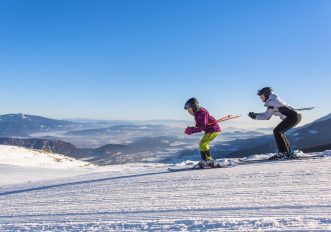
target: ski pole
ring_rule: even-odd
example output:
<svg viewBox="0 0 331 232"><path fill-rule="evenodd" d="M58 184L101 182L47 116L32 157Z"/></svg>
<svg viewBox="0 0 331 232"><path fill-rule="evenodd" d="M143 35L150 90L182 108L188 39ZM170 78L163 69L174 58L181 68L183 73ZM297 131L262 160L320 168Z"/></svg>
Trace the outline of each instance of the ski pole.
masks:
<svg viewBox="0 0 331 232"><path fill-rule="evenodd" d="M282 110L285 111L289 111L293 110L298 111L307 111L312 110L316 107L307 107L309 108L304 108L292 109Z"/></svg>
<svg viewBox="0 0 331 232"><path fill-rule="evenodd" d="M307 107L309 108L304 108L294 109L297 111L307 111L312 110L316 107Z"/></svg>
<svg viewBox="0 0 331 232"><path fill-rule="evenodd" d="M221 122L234 119L241 117L241 115L234 115L236 116L232 115L229 115L227 116L217 120L219 122Z"/></svg>
<svg viewBox="0 0 331 232"><path fill-rule="evenodd" d="M222 122L234 119L241 117L241 115L230 115L226 116L217 120L217 122ZM216 123L210 123L206 125L212 125Z"/></svg>

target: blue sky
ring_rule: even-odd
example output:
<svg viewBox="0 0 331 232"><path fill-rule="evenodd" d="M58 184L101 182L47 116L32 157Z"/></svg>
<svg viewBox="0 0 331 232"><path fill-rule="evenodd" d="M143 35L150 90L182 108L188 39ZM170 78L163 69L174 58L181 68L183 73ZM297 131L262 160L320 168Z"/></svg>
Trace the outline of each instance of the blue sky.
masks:
<svg viewBox="0 0 331 232"><path fill-rule="evenodd" d="M304 113L304 122L308 122L330 113L331 85L331 0L279 0L275 1L251 0L115 0L60 0L52 1L0 0L0 59L1 101L0 114L21 112L56 118L136 119L191 119L182 108L186 100L194 95L217 118L229 113L245 115L242 122L250 122L246 115L250 111L261 112L265 109L256 94L257 89L271 85L281 97L294 107L318 107L313 111Z"/></svg>

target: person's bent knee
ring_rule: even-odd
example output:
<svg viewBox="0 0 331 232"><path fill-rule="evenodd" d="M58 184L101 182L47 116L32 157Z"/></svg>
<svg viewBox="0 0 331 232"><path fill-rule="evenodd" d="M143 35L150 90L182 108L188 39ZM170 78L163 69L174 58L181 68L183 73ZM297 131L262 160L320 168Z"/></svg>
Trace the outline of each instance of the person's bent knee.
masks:
<svg viewBox="0 0 331 232"><path fill-rule="evenodd" d="M280 132L277 128L273 130L273 134L276 135L277 135L281 134L281 130Z"/></svg>
<svg viewBox="0 0 331 232"><path fill-rule="evenodd" d="M202 149L204 146L205 145L201 142L200 141L199 146L200 150L202 150Z"/></svg>
<svg viewBox="0 0 331 232"><path fill-rule="evenodd" d="M199 145L200 151L205 151L209 150L209 148L208 144L201 142Z"/></svg>

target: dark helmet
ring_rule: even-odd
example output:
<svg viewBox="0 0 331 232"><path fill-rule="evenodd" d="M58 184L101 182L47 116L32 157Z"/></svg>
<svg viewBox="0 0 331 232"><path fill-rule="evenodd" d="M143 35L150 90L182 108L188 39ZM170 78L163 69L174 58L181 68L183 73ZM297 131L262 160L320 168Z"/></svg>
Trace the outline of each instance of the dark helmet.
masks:
<svg viewBox="0 0 331 232"><path fill-rule="evenodd" d="M257 95L261 96L262 95L263 95L268 99L273 90L272 89L271 87L265 87L260 90L258 90Z"/></svg>
<svg viewBox="0 0 331 232"><path fill-rule="evenodd" d="M185 104L184 109L187 110L188 108L192 108L195 109L199 106L199 102L198 101L196 98L190 98Z"/></svg>

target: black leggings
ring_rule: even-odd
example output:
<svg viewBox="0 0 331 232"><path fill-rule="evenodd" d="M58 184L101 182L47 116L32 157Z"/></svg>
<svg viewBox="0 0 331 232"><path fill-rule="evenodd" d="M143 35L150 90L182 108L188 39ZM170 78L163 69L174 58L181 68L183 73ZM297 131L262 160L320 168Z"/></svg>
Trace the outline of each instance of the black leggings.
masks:
<svg viewBox="0 0 331 232"><path fill-rule="evenodd" d="M290 151L290 146L289 142L285 136L284 133L290 129L294 127L300 122L302 118L301 114L298 113L292 110L282 113L288 117L282 121L274 130L274 135L278 148L279 152L284 153L289 153Z"/></svg>

